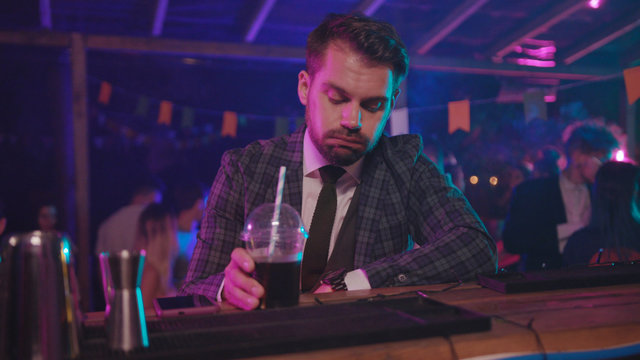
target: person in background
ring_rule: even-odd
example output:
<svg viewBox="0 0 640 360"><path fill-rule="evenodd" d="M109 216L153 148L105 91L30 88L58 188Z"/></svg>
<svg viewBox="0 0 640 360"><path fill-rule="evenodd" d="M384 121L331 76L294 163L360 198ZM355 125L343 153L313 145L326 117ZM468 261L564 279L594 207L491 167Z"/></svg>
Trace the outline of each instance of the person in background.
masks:
<svg viewBox="0 0 640 360"><path fill-rule="evenodd" d="M225 152L211 189L193 257L181 293L203 295L211 299L224 299L234 306L247 310L256 308L265 288L251 276L256 264L244 248L240 236L246 217L259 205L273 202L280 166L287 167L282 199L299 212L309 234L301 264L301 290L305 292L325 292L462 281L474 278L480 272L496 272L495 245L476 213L463 195L422 152L422 141L419 135L385 136L383 132L399 94L399 86L409 70L407 50L392 25L362 16L330 14L309 36L307 43L307 69L298 73L298 98L305 107L305 124L291 134L250 144L246 147ZM323 213L334 223L320 229L312 219L322 187L336 189L334 210ZM313 231L326 230L323 237Z"/></svg>
<svg viewBox="0 0 640 360"><path fill-rule="evenodd" d="M537 160L533 164L532 178L543 178L555 176L558 176L560 172L559 162L562 156L559 150L551 146L548 146L539 151L539 155Z"/></svg>
<svg viewBox="0 0 640 360"><path fill-rule="evenodd" d="M172 282L173 266L178 253L177 230L177 223L175 214L165 205L153 203L147 206L139 216L136 238L134 248L138 251L144 249L146 254L141 285L141 291L145 308L152 308L154 299L160 297L175 296L176 290Z"/></svg>
<svg viewBox="0 0 640 360"><path fill-rule="evenodd" d="M640 180L640 167L625 162L608 162L603 165L596 174L590 223L570 236L563 254L563 264L567 266L581 264L607 263L618 261L640 260L640 196L639 192Z"/></svg>
<svg viewBox="0 0 640 360"><path fill-rule="evenodd" d="M39 207L37 213L37 219L38 229L42 231L56 231L56 227L58 219L58 211L56 206L52 204L48 203Z"/></svg>
<svg viewBox="0 0 640 360"><path fill-rule="evenodd" d="M617 146L617 141L605 127L587 124L578 127L573 130L565 145L565 152L568 158L567 167L557 176L528 180L516 187L512 195L502 237L505 249L510 253L521 255L521 270L529 271L533 270L558 268L563 264L561 256L569 236L588 223L591 209L589 184L593 183L598 168L610 158L612 150Z"/></svg>
<svg viewBox="0 0 640 360"><path fill-rule="evenodd" d="M95 250L96 256L103 252L116 252L122 250L133 250L136 236L136 231L139 217L146 206L152 203L160 203L162 200L162 185L157 181L153 179L144 179L139 181L133 189L131 199L129 204L121 208L102 222L98 230L98 235Z"/></svg>
<svg viewBox="0 0 640 360"><path fill-rule="evenodd" d="M3 234L7 224L7 218L5 213L4 204L0 199L0 236Z"/></svg>
<svg viewBox="0 0 640 360"><path fill-rule="evenodd" d="M173 185L169 192L169 201L177 215L179 253L174 267L173 280L175 286L179 287L183 282L187 272L188 264L191 259L197 240L196 236L200 220L201 220L204 208L204 191L203 187L199 182L190 180L182 180Z"/></svg>

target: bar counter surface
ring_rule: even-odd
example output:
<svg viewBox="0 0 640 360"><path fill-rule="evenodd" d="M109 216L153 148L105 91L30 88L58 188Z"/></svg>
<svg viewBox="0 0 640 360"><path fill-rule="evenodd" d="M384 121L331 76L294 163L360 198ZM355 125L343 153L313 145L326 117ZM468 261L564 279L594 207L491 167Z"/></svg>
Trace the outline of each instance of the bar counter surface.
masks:
<svg viewBox="0 0 640 360"><path fill-rule="evenodd" d="M491 330L487 331L441 337L433 337L309 351L258 357L254 359L408 359L425 358L440 359L549 358L595 359L640 356L640 287L637 283L611 286L534 292L514 294L504 294L481 286L475 283L465 283L458 286L449 284L388 288L357 291L345 291L319 295L301 294L300 306L320 306L324 304L344 303L366 298L396 298L412 292L420 291L435 300L486 315L491 316ZM88 313L84 324L90 327L101 323L104 316L102 312ZM221 303L221 315L241 312L225 303ZM152 311L147 310L148 323L156 319Z"/></svg>

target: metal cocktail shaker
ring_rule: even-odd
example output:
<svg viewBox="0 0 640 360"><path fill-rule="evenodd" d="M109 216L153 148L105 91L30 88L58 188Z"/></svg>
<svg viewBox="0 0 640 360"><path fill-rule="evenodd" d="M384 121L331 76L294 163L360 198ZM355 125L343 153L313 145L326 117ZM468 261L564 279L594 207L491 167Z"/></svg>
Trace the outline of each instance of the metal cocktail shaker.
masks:
<svg viewBox="0 0 640 360"><path fill-rule="evenodd" d="M9 237L1 253L0 266L0 340L0 358L19 359L51 359L74 358L79 354L79 344L81 336L81 314L79 304L79 291L75 275L71 244L67 236L56 232L48 232L34 231Z"/></svg>
<svg viewBox="0 0 640 360"><path fill-rule="evenodd" d="M105 317L105 323L109 347L116 350L128 351L142 347L148 347L149 344L144 309L140 285L144 267L145 251L135 252L124 250L116 253L109 253L105 252L100 255L100 261L106 302Z"/></svg>

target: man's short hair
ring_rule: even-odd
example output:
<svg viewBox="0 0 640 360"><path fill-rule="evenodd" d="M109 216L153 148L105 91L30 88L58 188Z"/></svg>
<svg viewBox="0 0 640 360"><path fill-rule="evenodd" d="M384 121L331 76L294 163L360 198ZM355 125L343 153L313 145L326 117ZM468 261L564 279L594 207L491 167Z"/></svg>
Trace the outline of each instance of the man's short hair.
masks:
<svg viewBox="0 0 640 360"><path fill-rule="evenodd" d="M572 152L579 151L585 154L605 153L608 157L611 153L618 145L618 143L616 139L608 129L603 126L591 124L586 124L578 127L573 130L569 138L565 144L565 151L567 156L571 157Z"/></svg>
<svg viewBox="0 0 640 360"><path fill-rule="evenodd" d="M394 87L395 89L406 76L408 71L409 59L406 48L393 26L387 23L359 15L349 15L329 14L318 27L309 34L307 41L306 54L307 70L312 77L320 69L323 63L327 47L331 41L341 40L347 42L364 55L371 63L392 67Z"/></svg>
<svg viewBox="0 0 640 360"><path fill-rule="evenodd" d="M149 175L145 175L137 178L133 182L131 189L131 197L132 199L137 196L144 196L152 193L156 191L162 193L165 191L165 185L161 180L154 176Z"/></svg>
<svg viewBox="0 0 640 360"><path fill-rule="evenodd" d="M192 208L196 201L200 199L204 199L204 189L200 182L196 181L183 181L173 185L173 186L170 192L170 196L169 200L175 210L178 214L182 211Z"/></svg>

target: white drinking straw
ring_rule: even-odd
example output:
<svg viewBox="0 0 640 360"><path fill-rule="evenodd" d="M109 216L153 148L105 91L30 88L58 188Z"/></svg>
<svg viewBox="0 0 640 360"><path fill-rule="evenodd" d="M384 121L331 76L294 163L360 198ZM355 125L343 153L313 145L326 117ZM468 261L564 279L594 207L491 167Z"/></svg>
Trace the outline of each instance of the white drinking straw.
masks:
<svg viewBox="0 0 640 360"><path fill-rule="evenodd" d="M279 218L282 201L283 192L286 172L286 167L281 165L280 169L278 182L275 202L275 206L272 221L271 234L269 246L269 257L273 256L275 248L275 242L277 234L279 222Z"/></svg>

